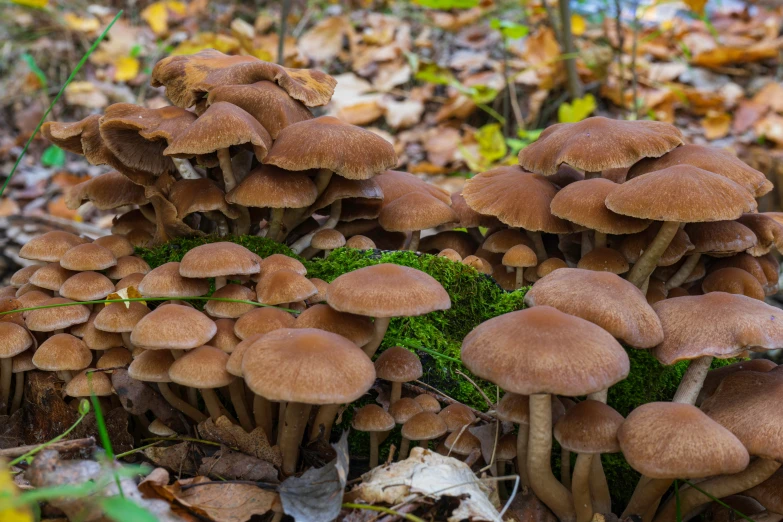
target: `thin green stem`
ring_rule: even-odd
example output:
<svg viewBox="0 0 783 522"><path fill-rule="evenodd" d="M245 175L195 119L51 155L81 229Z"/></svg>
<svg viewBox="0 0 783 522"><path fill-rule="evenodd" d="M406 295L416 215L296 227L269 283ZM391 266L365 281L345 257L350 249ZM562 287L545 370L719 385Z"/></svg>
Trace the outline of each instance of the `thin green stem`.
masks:
<svg viewBox="0 0 783 522"><path fill-rule="evenodd" d="M379 512L387 514L401 517L412 522L425 522L423 519L414 515L410 514L401 513L392 509L380 506L362 504L348 503L344 503L341 507L348 509L359 509Z"/></svg>
<svg viewBox="0 0 783 522"><path fill-rule="evenodd" d="M144 450L150 447L152 447L160 444L164 441L158 441L130 450L126 452L115 455L115 459L119 460L130 455Z"/></svg>
<svg viewBox="0 0 783 522"><path fill-rule="evenodd" d="M683 482L702 494L706 496L721 506L730 510L749 522L755 522L755 521L743 513L725 503L697 486L693 483L687 480L683 480ZM680 521L681 517L679 502L679 491L676 487L675 492L677 495L676 499L677 503L677 520ZM674 484L678 484L676 480Z"/></svg>
<svg viewBox="0 0 783 522"><path fill-rule="evenodd" d="M105 419L98 398L95 394L93 388L92 374L88 372L87 377L88 386L90 391L90 399L95 411L96 424L101 442L109 462L114 462L115 458L113 448L107 428L105 423ZM113 475L121 498L125 498L119 476L116 472L116 469L113 469Z"/></svg>
<svg viewBox="0 0 783 522"><path fill-rule="evenodd" d="M167 441L190 442L216 446L221 446L221 444L215 442L193 438L183 437L155 437L149 438L142 439L142 442L149 441L160 441L158 442ZM226 446L235 451L239 451L239 449L232 447Z"/></svg>

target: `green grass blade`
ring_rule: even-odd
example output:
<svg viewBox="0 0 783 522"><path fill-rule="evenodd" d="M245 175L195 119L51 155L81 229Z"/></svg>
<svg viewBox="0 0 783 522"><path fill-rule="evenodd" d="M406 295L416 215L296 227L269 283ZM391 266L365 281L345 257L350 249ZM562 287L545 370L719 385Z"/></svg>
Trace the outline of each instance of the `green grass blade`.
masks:
<svg viewBox="0 0 783 522"><path fill-rule="evenodd" d="M157 522L157 518L151 513L133 501L120 497L107 497L99 502L106 516L118 522Z"/></svg>
<svg viewBox="0 0 783 522"><path fill-rule="evenodd" d="M100 403L94 392L92 382L92 373L87 372L87 379L90 392L90 399L95 413L96 423L101 443L106 453L107 459L111 465L114 465L115 458L109 434L105 422ZM124 500L124 495L119 477L114 469L114 477L120 495Z"/></svg>
<svg viewBox="0 0 783 522"><path fill-rule="evenodd" d="M35 137L51 112L54 105L59 101L68 85L70 84L91 55L97 48L100 43L101 43L117 20L122 16L124 10L120 10L114 18L93 44L83 56L48 107L38 124L35 130L27 141L23 149L10 172L5 181L0 189L0 197L3 195L12 178Z"/></svg>
<svg viewBox="0 0 783 522"><path fill-rule="evenodd" d="M735 513L739 516L745 520L749 522L755 522L755 521L743 513L735 509L709 493L700 488L693 483L687 480L683 480L685 483L700 493L701 493L723 507L728 509Z"/></svg>
<svg viewBox="0 0 783 522"><path fill-rule="evenodd" d="M49 446L63 439L75 429L82 421L89 412L90 410L89 403L82 401L79 406L79 418L66 431L54 438L36 447L35 448L11 461L8 465L9 468L14 466L24 461Z"/></svg>
<svg viewBox="0 0 783 522"><path fill-rule="evenodd" d="M674 485L675 499L676 515L676 519L675 517L676 522L682 522L681 505L680 493L679 486L679 480L675 478Z"/></svg>

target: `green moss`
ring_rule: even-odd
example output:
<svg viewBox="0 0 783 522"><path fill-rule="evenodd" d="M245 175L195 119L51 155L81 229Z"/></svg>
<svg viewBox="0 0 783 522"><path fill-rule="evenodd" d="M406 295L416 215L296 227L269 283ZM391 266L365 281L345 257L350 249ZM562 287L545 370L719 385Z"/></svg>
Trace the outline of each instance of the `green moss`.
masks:
<svg viewBox="0 0 783 522"><path fill-rule="evenodd" d="M382 263L392 263L412 267L430 274L444 286L452 301L451 309L416 317L393 319L380 350L397 345L415 350L421 358L425 373L422 380L448 395L476 409L486 411L487 405L476 388L456 372L460 371L470 376L491 397L495 397L496 386L473 376L459 361L462 339L478 324L502 314L522 309L526 288L507 293L490 278L469 267L436 256L406 252L361 251L343 248L333 251L327 259L319 258L307 261L296 255L287 247L261 237L244 237L178 239L156 248L139 250L139 254L153 267L172 261L179 261L188 250L202 244L217 241L233 241L264 257L277 253L288 255L303 262L308 271L308 277L316 277L330 282L340 275L367 266ZM610 389L608 402L624 416L638 406L647 402L671 400L688 363L682 363L669 367L661 365L648 351L627 348L632 368L628 378ZM636 484L639 475L631 469L620 454L602 456L614 503L624 507ZM352 455L360 456L369 453L369 436L356 432L351 439ZM341 423L335 427L341 431L349 426L355 408L375 401L369 395L344 412ZM384 459L391 443L399 445L399 435L394 431L381 447L380 456ZM559 470L559 451L553 451L553 465ZM735 360L716 360L712 367L724 366Z"/></svg>

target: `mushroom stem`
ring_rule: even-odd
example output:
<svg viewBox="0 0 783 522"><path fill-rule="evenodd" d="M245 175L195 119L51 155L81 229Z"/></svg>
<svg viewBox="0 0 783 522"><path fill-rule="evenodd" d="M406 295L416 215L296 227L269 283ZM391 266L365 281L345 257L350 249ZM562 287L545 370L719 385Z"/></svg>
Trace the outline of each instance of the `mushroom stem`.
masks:
<svg viewBox="0 0 783 522"><path fill-rule="evenodd" d="M232 221L232 230L235 235L247 235L250 231L251 224L249 212L247 208L243 206L237 205L237 208L240 216Z"/></svg>
<svg viewBox="0 0 783 522"><path fill-rule="evenodd" d="M279 236L284 215L285 209L281 208L271 208L271 214L266 237L272 240L277 241Z"/></svg>
<svg viewBox="0 0 783 522"><path fill-rule="evenodd" d="M246 432L250 433L254 427L246 407L244 397L244 382L240 379L234 379L229 386L230 397L241 426Z"/></svg>
<svg viewBox="0 0 783 522"><path fill-rule="evenodd" d="M410 241L407 249L414 252L418 251L420 240L421 234L421 230L416 230L412 232Z"/></svg>
<svg viewBox="0 0 783 522"><path fill-rule="evenodd" d="M330 437L331 431L340 406L339 404L326 404L320 406L314 420L311 430L309 440L311 442L317 439L321 432L321 426L323 426L323 431L325 440L328 441Z"/></svg>
<svg viewBox="0 0 783 522"><path fill-rule="evenodd" d="M215 211L205 212L206 217L215 223L216 227L217 235L221 237L226 237L229 233L229 225L227 220L225 216L221 212Z"/></svg>
<svg viewBox="0 0 783 522"><path fill-rule="evenodd" d="M324 259L330 256L331 250L329 249L325 249L323 252L323 257Z"/></svg>
<svg viewBox="0 0 783 522"><path fill-rule="evenodd" d="M515 291L523 287L524 285L524 269L520 267L516 267Z"/></svg>
<svg viewBox="0 0 783 522"><path fill-rule="evenodd" d="M229 149L227 148L217 150L217 155L219 163L223 176L225 188L225 192L227 193L236 187L237 183L234 175Z"/></svg>
<svg viewBox="0 0 783 522"><path fill-rule="evenodd" d="M193 420L198 423L205 421L208 418L202 412L192 406L188 403L177 396L173 392L167 383L161 382L158 385L159 390L164 399L172 406Z"/></svg>
<svg viewBox="0 0 783 522"><path fill-rule="evenodd" d="M7 410L11 396L12 374L13 365L11 356L6 358L0 359L0 414L5 414Z"/></svg>
<svg viewBox="0 0 783 522"><path fill-rule="evenodd" d="M647 278L655 269L659 260L670 244L679 229L680 224L677 222L668 221L663 223L657 235L644 251L628 274L627 280L639 288L641 288Z"/></svg>
<svg viewBox="0 0 783 522"><path fill-rule="evenodd" d="M362 348L365 353L371 358L372 358L381 344L388 328L391 318L383 318L377 317L374 321L374 332L372 338Z"/></svg>
<svg viewBox="0 0 783 522"><path fill-rule="evenodd" d="M670 290L683 284L693 271L698 263L701 256L700 252L689 256L676 272L675 272L665 284L666 290Z"/></svg>
<svg viewBox="0 0 783 522"><path fill-rule="evenodd" d="M590 480L589 480L591 496L593 503L593 510L599 513L606 514L611 513L611 497L606 477L603 468L600 454L597 454L593 459L590 471Z"/></svg>
<svg viewBox="0 0 783 522"><path fill-rule="evenodd" d="M592 244L590 237L590 230L586 230L581 233L580 252L582 258L589 253L593 249Z"/></svg>
<svg viewBox="0 0 783 522"><path fill-rule="evenodd" d="M396 402L401 399L402 386L402 382L391 382L390 405L394 404Z"/></svg>
<svg viewBox="0 0 783 522"><path fill-rule="evenodd" d="M128 350L132 352L134 349L134 347L130 340L131 332L122 332L121 335L123 343L123 344Z"/></svg>
<svg viewBox="0 0 783 522"><path fill-rule="evenodd" d="M589 400L593 400L605 404L607 403L608 393L608 388L600 391L592 393L587 396Z"/></svg>
<svg viewBox="0 0 783 522"><path fill-rule="evenodd" d="M200 391L204 400L207 409L213 422L215 421L223 415L220 402L214 390L210 388L202 388Z"/></svg>
<svg viewBox="0 0 783 522"><path fill-rule="evenodd" d="M400 447L398 460L401 461L407 458L410 447L410 441L407 437L402 437Z"/></svg>
<svg viewBox="0 0 783 522"><path fill-rule="evenodd" d="M594 248L605 248L607 245L607 234L596 231L594 233Z"/></svg>
<svg viewBox="0 0 783 522"><path fill-rule="evenodd" d="M571 452L565 448L561 447L561 482L567 489L572 490L571 464Z"/></svg>
<svg viewBox="0 0 783 522"><path fill-rule="evenodd" d="M673 483L673 479L651 479L642 475L639 483L621 517L622 520L631 515L637 515L639 516L646 515L650 506L662 497Z"/></svg>
<svg viewBox="0 0 783 522"><path fill-rule="evenodd" d="M342 200L338 199L331 204L331 209L330 216L324 224L300 238L291 245L291 249L299 255L303 250L309 246L313 236L318 232L322 230L334 228L339 221L342 207Z"/></svg>
<svg viewBox="0 0 783 522"><path fill-rule="evenodd" d="M219 276L215 278L215 290L217 290L227 285L227 278L224 276Z"/></svg>
<svg viewBox="0 0 783 522"><path fill-rule="evenodd" d="M193 167L189 160L185 159L175 158L171 158L174 164L182 179L201 179L201 177L197 171Z"/></svg>
<svg viewBox="0 0 783 522"><path fill-rule="evenodd" d="M532 489L538 498L549 507L561 522L574 522L575 518L574 504L571 493L554 477L551 468L552 428L551 395L547 394L534 394L529 396L530 404L530 412L529 437L527 459L527 469Z"/></svg>
<svg viewBox="0 0 783 522"><path fill-rule="evenodd" d="M68 383L72 380L72 375L71 371L66 370L62 370L57 372L58 377L62 380L67 384Z"/></svg>
<svg viewBox="0 0 783 522"><path fill-rule="evenodd" d="M307 404L294 402L289 402L285 410L284 422L282 437L278 442L281 449L283 462L282 465L282 470L284 474L289 476L295 473L298 459L300 446L309 417L311 406Z"/></svg>
<svg viewBox="0 0 783 522"><path fill-rule="evenodd" d="M592 179L601 178L602 174L599 170L598 172L594 171L585 171L584 176L585 174L585 179Z"/></svg>
<svg viewBox="0 0 783 522"><path fill-rule="evenodd" d="M378 466L379 459L378 450L379 443L378 432L372 431L374 432L370 432L370 457L369 464L370 470Z"/></svg>
<svg viewBox="0 0 783 522"><path fill-rule="evenodd" d="M542 237L540 232L525 231L528 236L534 244L534 249L538 259L538 263L545 261L548 257L543 241Z"/></svg>
<svg viewBox="0 0 783 522"><path fill-rule="evenodd" d="M328 169L320 169L316 175L314 181L317 191L319 197L326 189L333 175L332 171Z"/></svg>
<svg viewBox="0 0 783 522"><path fill-rule="evenodd" d="M577 457L574 469L572 491L577 522L589 522L593 515L593 508L590 494L589 481L591 467L594 455L590 454L584 454L580 453Z"/></svg>
<svg viewBox="0 0 783 522"><path fill-rule="evenodd" d="M277 417L278 421L277 427L276 440L279 445L282 439L284 424L285 426L284 420L286 407L287 403L284 401L279 402Z"/></svg>
<svg viewBox="0 0 783 522"><path fill-rule="evenodd" d="M11 405L10 414L14 413L21 407L21 403L23 399L24 389L24 376L25 372L17 372L15 380L14 393Z"/></svg>
<svg viewBox="0 0 783 522"><path fill-rule="evenodd" d="M684 488L680 490L680 503L682 515L687 519L688 514L700 506L709 502L714 498L722 498L743 492L763 482L773 475L782 464L770 459L758 458L743 471L737 474L714 477L698 484L699 489L709 494L710 498L694 488ZM667 522L675 519L676 501L670 498L654 520L658 522Z"/></svg>
<svg viewBox="0 0 783 522"><path fill-rule="evenodd" d="M692 360L682 379L671 402L694 405L708 372L713 359L711 356L706 356Z"/></svg>
<svg viewBox="0 0 783 522"><path fill-rule="evenodd" d="M270 442L273 442L273 420L271 404L267 399L254 393L253 404L253 412L256 426L262 428Z"/></svg>
<svg viewBox="0 0 783 522"><path fill-rule="evenodd" d="M529 436L529 426L520 424L518 427L517 444L517 463L518 473L520 477L520 485L528 487L530 484L529 475L527 465L528 442Z"/></svg>

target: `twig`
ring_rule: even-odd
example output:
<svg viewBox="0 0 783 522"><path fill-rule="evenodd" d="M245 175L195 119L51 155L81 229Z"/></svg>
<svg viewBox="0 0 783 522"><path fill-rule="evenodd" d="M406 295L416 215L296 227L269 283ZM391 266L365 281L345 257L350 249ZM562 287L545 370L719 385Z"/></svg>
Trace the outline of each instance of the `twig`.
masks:
<svg viewBox="0 0 783 522"><path fill-rule="evenodd" d="M289 13L291 0L282 0L281 5L280 23L279 27L278 36L279 40L278 45L278 64L284 65L284 50L285 36L287 31L288 15Z"/></svg>
<svg viewBox="0 0 783 522"><path fill-rule="evenodd" d="M632 4L633 10L633 29L632 52L631 62L632 84L632 100L633 118L634 120L638 119L638 112L639 106L637 97L638 83L637 62L637 58L639 26L638 14L637 13L639 5L638 0Z"/></svg>
<svg viewBox="0 0 783 522"><path fill-rule="evenodd" d="M429 395L440 401L450 405L453 404L460 404L467 407L478 417L487 422L492 422L496 421L493 417L468 406L444 394L438 390L423 382L418 380L413 382L415 382L424 386L432 391L410 383L403 383L403 387L415 393Z"/></svg>
<svg viewBox="0 0 783 522"><path fill-rule="evenodd" d="M615 0L615 8L617 12L616 14L615 25L618 41L618 46L616 50L618 65L619 83L618 81L619 95L619 100L624 108L624 82L625 82L623 70L624 70L624 66L622 58L624 45L624 34L622 28L622 7L621 0Z"/></svg>
<svg viewBox="0 0 783 522"><path fill-rule="evenodd" d="M386 507L370 505L350 503L345 503L341 506L347 509L359 509L380 512L401 517L412 522L425 522L423 519L408 513L402 513Z"/></svg>
<svg viewBox="0 0 783 522"><path fill-rule="evenodd" d="M468 376L459 370L455 370L455 373L459 374L475 387L475 388L486 401L489 408L492 408L494 405L482 389Z"/></svg>
<svg viewBox="0 0 783 522"><path fill-rule="evenodd" d="M96 445L95 439L92 437L78 439L66 440L52 443L45 449L53 449L62 452L70 453L85 450L94 449ZM16 458L24 455L40 446L41 445L26 445L13 448L9 448L0 450L0 458Z"/></svg>
<svg viewBox="0 0 783 522"><path fill-rule="evenodd" d="M568 54L574 54L575 50L571 25L571 21L570 0L559 0L559 7L561 23L561 31L563 51ZM577 70L575 57L570 57L565 61L567 75L568 91L571 99L573 100L581 97L583 89Z"/></svg>

